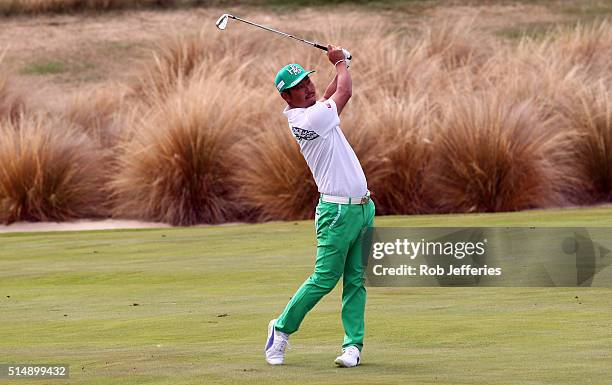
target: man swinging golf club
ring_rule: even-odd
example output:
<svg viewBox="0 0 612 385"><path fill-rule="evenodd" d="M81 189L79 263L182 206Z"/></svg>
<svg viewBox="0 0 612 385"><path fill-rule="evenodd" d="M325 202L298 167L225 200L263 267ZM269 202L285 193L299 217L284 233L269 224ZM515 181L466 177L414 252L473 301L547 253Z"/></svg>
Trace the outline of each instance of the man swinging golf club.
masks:
<svg viewBox="0 0 612 385"><path fill-rule="evenodd" d="M291 130L312 173L321 195L315 213L317 249L314 273L301 285L278 318L270 321L265 352L266 361L273 365L283 364L289 335L297 331L303 319L322 297L331 291L343 275L342 310L342 321L345 334L342 346L343 354L336 358L335 363L344 367L353 367L359 364L364 335L364 316L366 297L361 252L364 229L373 226L375 207L369 195L365 176L356 155L340 129L340 120L339 116L352 95L352 83L348 68L350 54L338 47L327 45L327 57L336 70L336 76L327 88L321 100L316 101L316 90L308 75L315 71L307 71L298 64L288 64L277 73L275 80L276 88L288 105L283 112L286 116Z"/></svg>

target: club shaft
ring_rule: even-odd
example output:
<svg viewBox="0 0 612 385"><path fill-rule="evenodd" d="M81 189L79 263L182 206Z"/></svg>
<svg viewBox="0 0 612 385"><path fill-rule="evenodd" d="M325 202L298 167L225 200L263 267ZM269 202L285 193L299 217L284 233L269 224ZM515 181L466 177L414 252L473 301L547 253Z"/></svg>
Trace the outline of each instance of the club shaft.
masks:
<svg viewBox="0 0 612 385"><path fill-rule="evenodd" d="M300 41L313 46L322 50L327 51L327 47L320 44L303 39L290 34L283 32L255 23L249 21L232 15L227 16L234 19L263 29L272 32Z"/></svg>

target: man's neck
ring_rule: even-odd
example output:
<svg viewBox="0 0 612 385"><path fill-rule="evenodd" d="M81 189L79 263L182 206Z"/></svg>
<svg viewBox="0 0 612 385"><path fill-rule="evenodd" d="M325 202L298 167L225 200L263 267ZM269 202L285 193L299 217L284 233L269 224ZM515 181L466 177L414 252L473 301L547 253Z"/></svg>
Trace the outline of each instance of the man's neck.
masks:
<svg viewBox="0 0 612 385"><path fill-rule="evenodd" d="M316 105L316 101L311 104L306 106L303 106L299 107L294 105L290 103L288 103L288 105L290 109L297 108L308 108L314 105L315 103Z"/></svg>

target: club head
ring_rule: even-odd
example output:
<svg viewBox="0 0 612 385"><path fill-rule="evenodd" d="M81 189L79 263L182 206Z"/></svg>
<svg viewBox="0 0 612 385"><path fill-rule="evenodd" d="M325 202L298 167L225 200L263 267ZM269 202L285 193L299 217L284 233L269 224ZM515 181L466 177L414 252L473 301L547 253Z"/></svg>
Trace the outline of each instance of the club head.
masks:
<svg viewBox="0 0 612 385"><path fill-rule="evenodd" d="M216 24L217 28L221 29L219 30L224 30L226 29L229 17L229 15L228 14L224 14L217 20Z"/></svg>

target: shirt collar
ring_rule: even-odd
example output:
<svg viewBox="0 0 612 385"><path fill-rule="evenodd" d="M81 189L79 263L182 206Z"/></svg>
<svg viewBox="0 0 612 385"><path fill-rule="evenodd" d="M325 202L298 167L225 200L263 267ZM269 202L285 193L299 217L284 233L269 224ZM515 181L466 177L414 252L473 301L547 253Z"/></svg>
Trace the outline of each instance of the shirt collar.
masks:
<svg viewBox="0 0 612 385"><path fill-rule="evenodd" d="M290 118L294 116L298 113L302 112L305 109L301 108L290 108L288 105L284 108L283 113L287 118Z"/></svg>

